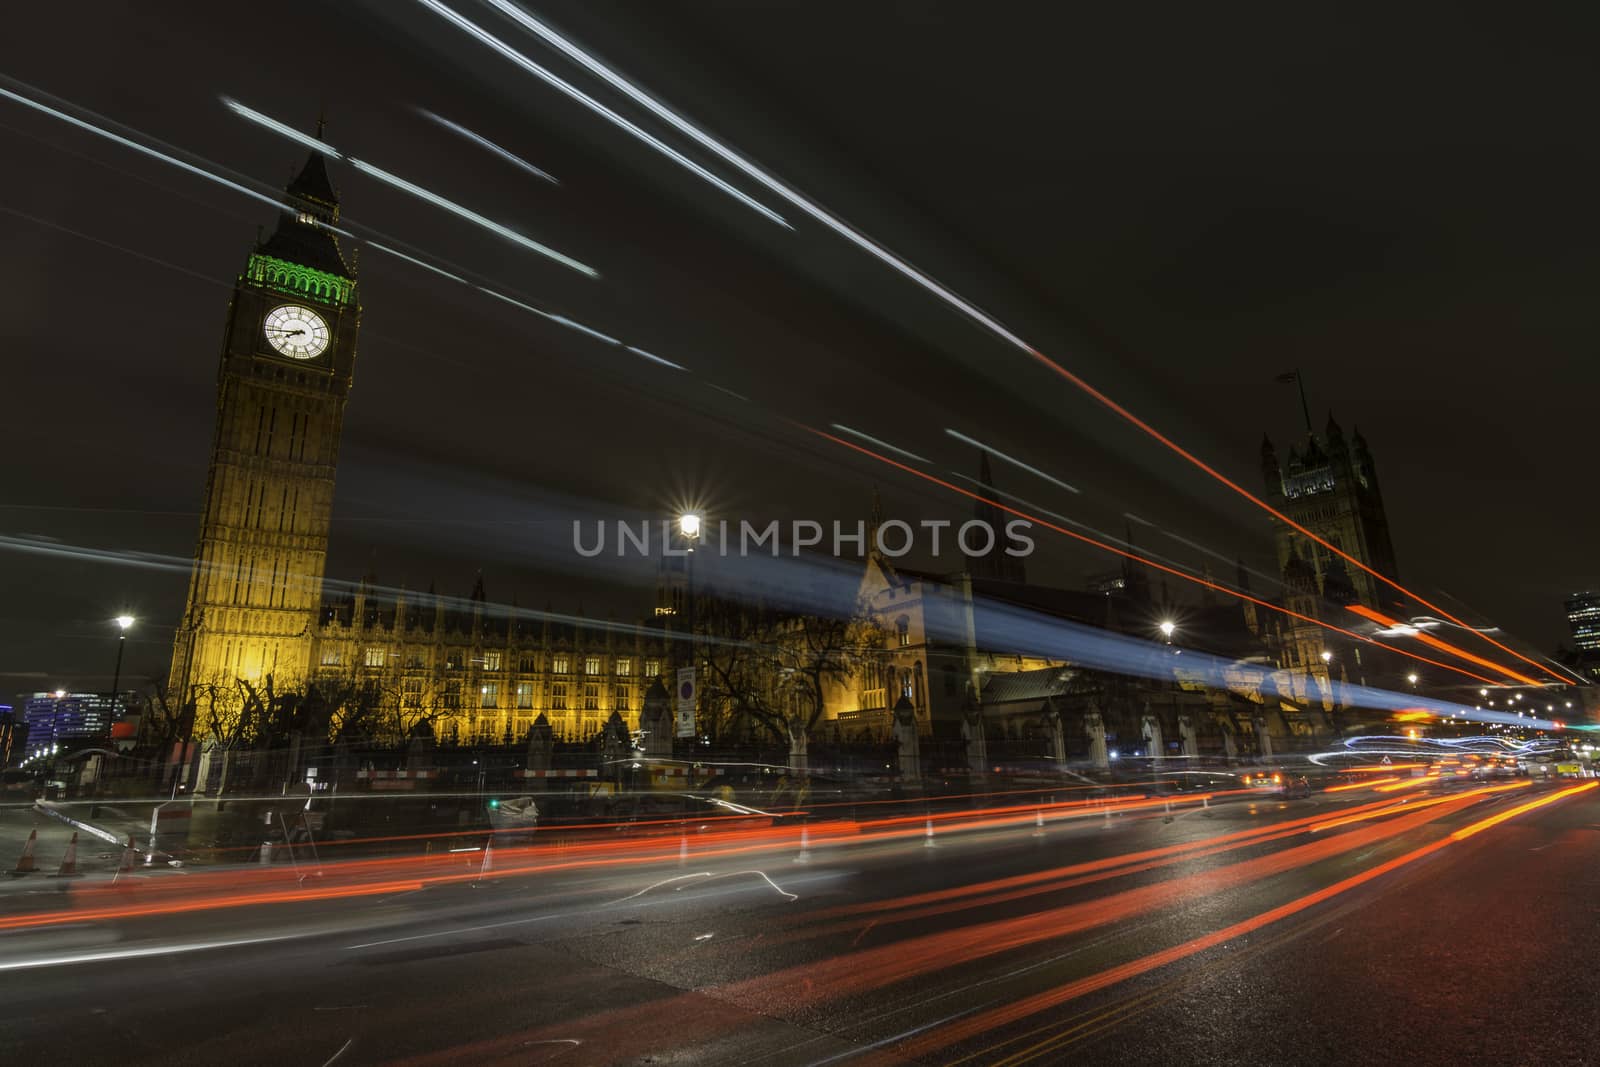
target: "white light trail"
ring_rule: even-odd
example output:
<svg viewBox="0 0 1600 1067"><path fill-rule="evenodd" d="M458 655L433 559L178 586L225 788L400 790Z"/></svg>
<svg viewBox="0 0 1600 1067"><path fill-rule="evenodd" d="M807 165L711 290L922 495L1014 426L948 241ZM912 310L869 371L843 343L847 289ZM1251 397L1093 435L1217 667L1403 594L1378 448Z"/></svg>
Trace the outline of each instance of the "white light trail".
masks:
<svg viewBox="0 0 1600 1067"><path fill-rule="evenodd" d="M297 143L336 158L342 158L341 154L330 145L318 138L302 133L290 126L252 109L224 95L221 100L228 108L240 116Z"/></svg>
<svg viewBox="0 0 1600 1067"><path fill-rule="evenodd" d="M77 118L69 114L0 87L0 96L65 122L73 126L133 150L149 157L169 164L208 181L221 185L285 212L293 211L285 203L189 163Z"/></svg>
<svg viewBox="0 0 1600 1067"><path fill-rule="evenodd" d="M426 109L418 107L417 112L435 123L480 146L525 171L554 185L560 185L559 181L552 175L495 143L469 129Z"/></svg>
<svg viewBox="0 0 1600 1067"><path fill-rule="evenodd" d="M840 220L747 160L661 103L574 44L508 0L486 0L493 7L650 112L788 202L1024 352L1036 356L1034 348L991 316ZM443 14L445 10L434 0L418 1ZM499 51L518 54L496 40ZM489 36L472 26L481 40ZM451 13L452 21L466 22Z"/></svg>
<svg viewBox="0 0 1600 1067"><path fill-rule="evenodd" d="M471 222L491 232L592 278L599 278L598 270L531 239L452 201L365 161L342 155L324 142L304 134L281 122L222 96L222 101L238 115L285 137L347 162L357 170Z"/></svg>
<svg viewBox="0 0 1600 1067"><path fill-rule="evenodd" d="M1063 489L1075 494L1082 493L1079 489L997 449L947 427L946 434L964 443L988 452L1012 465Z"/></svg>
<svg viewBox="0 0 1600 1067"><path fill-rule="evenodd" d="M593 268L529 238L424 188L359 159L347 157L348 163L357 170L471 222L521 246L525 247L592 278L599 278L599 273Z"/></svg>
<svg viewBox="0 0 1600 1067"><path fill-rule="evenodd" d="M886 450L920 463L930 463L928 459L892 445L882 440L842 424L832 423L832 428L839 431L875 445Z"/></svg>
<svg viewBox="0 0 1600 1067"><path fill-rule="evenodd" d="M1315 541L1321 539L1205 463L1099 390L1048 357L982 310L818 206L689 121L509 0L485 0L488 4L681 133L822 224L959 311L1029 357L1050 366L1088 395L1186 460L1190 464ZM1409 591L1323 540L1324 546L1402 593ZM1528 659L1482 633L1484 639L1530 663ZM419 0L437 10L436 0Z"/></svg>
<svg viewBox="0 0 1600 1067"><path fill-rule="evenodd" d="M140 948L124 948L67 954L54 956L13 959L0 962L0 971L10 971L89 963L101 963L209 951L224 948L233 948L284 941L308 936L297 933L291 934L230 940L162 945Z"/></svg>
<svg viewBox="0 0 1600 1067"><path fill-rule="evenodd" d="M369 240L367 244L371 247L406 261L449 279L465 284L471 284L466 279L399 251Z"/></svg>
<svg viewBox="0 0 1600 1067"><path fill-rule="evenodd" d="M616 125L743 204L786 229L794 229L786 219L600 102L559 77L536 62L436 0L417 0L424 6L541 80Z"/></svg>
<svg viewBox="0 0 1600 1067"><path fill-rule="evenodd" d="M709 387L743 402L749 402L749 397L722 386L712 383L707 383Z"/></svg>
<svg viewBox="0 0 1600 1067"><path fill-rule="evenodd" d="M670 368L686 372L686 367L631 345L625 345L626 350L646 359Z"/></svg>
<svg viewBox="0 0 1600 1067"><path fill-rule="evenodd" d="M480 286L475 286L482 292L553 322L581 332L607 343L620 346L622 342L568 318L548 312L490 289Z"/></svg>
<svg viewBox="0 0 1600 1067"><path fill-rule="evenodd" d="M1007 501L1036 515L1046 516L1066 525L1082 530L1109 543L1131 551L1137 547L1114 535L1082 522L1040 506L1014 494L986 485L974 477L952 470L950 476L974 486L985 494ZM1146 549L1142 553L1145 558L1190 574L1199 574L1194 567L1162 554Z"/></svg>

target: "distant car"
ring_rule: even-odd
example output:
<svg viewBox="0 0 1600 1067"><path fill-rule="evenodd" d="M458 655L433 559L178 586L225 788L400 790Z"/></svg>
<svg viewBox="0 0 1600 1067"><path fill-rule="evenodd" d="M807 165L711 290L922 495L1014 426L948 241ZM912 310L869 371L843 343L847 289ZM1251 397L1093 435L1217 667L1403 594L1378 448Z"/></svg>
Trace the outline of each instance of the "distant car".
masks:
<svg viewBox="0 0 1600 1067"><path fill-rule="evenodd" d="M1281 772L1269 771L1248 772L1240 777L1241 785L1246 788L1268 792L1277 792L1283 786L1283 776Z"/></svg>
<svg viewBox="0 0 1600 1067"><path fill-rule="evenodd" d="M1251 772L1242 776L1241 781L1244 787L1282 797L1293 798L1310 796L1312 791L1309 781L1304 775L1291 775L1280 770Z"/></svg>

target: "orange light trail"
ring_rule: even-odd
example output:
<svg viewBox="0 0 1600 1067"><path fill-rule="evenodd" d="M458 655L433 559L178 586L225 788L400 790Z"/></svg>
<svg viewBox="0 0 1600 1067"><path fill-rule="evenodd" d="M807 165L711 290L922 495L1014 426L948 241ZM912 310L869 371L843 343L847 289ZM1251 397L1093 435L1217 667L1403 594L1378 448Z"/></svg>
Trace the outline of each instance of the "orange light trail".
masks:
<svg viewBox="0 0 1600 1067"><path fill-rule="evenodd" d="M1449 621L1471 632L1502 651L1542 671L1560 683L1568 683L1544 666L1472 627L1444 609L1403 586L1305 527L1244 488L1178 444L1086 381L1031 346L1024 344L1023 351L1104 406L1203 472L1293 529L1386 585L1434 611ZM1503 667L1493 666L1497 670L1506 671Z"/></svg>
<svg viewBox="0 0 1600 1067"><path fill-rule="evenodd" d="M1498 671L1513 680L1526 685L1535 686L1542 684L1535 680L1421 631L1417 630L1412 636L1417 640L1433 648L1451 654L1485 668ZM1359 604L1351 604L1346 607L1350 612L1391 629L1404 624L1379 612Z"/></svg>
<svg viewBox="0 0 1600 1067"><path fill-rule="evenodd" d="M1104 551L1126 558L1204 588L1249 602L1257 606L1442 669L1447 670L1486 684L1497 685L1501 683L1448 663L1405 650L1222 585L1201 576L1193 575L1039 518L1000 501L994 500L829 433L801 423L791 423L808 432L952 491Z"/></svg>
<svg viewBox="0 0 1600 1067"><path fill-rule="evenodd" d="M912 1060L931 1058L949 1046L1210 949L1280 921L1416 861L1515 816L1600 786L1600 782L1591 782L1555 793L1468 825L1454 833L1316 891L1206 935L978 1015L968 1016L895 1049Z"/></svg>
<svg viewBox="0 0 1600 1067"><path fill-rule="evenodd" d="M1451 839L1459 841L1521 814L1555 802L1570 796L1600 787L1600 781L1590 781L1523 804L1456 831L1451 835Z"/></svg>
<svg viewBox="0 0 1600 1067"><path fill-rule="evenodd" d="M1376 787L1375 791L1387 793L1431 783L1436 780L1426 775L1412 777L1393 784Z"/></svg>
<svg viewBox="0 0 1600 1067"><path fill-rule="evenodd" d="M1309 829L1313 833L1397 813L1415 811L1457 800L1513 790L1531 786L1531 780L1498 786L1481 788L1416 802L1405 801L1375 810L1359 814L1351 814L1313 825Z"/></svg>
<svg viewBox="0 0 1600 1067"><path fill-rule="evenodd" d="M1329 787L1322 790L1325 794L1364 789L1369 789L1381 784L1399 781L1399 777L1386 777Z"/></svg>

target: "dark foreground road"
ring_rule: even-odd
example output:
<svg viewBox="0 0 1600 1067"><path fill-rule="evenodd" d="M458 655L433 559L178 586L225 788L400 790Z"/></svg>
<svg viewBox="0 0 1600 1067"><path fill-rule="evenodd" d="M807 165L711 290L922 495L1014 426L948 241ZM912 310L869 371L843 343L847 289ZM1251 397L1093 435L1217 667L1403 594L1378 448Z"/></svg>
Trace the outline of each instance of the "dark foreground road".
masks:
<svg viewBox="0 0 1600 1067"><path fill-rule="evenodd" d="M1358 791L1285 802L1261 802L1051 823L1040 834L1028 823L872 843L814 842L806 863L792 846L715 849L696 839L687 856L563 867L351 897L312 898L284 869L267 869L259 896L227 908L97 919L78 909L30 920L40 901L11 901L0 918L0 1059L7 1063L312 1064L415 1063L701 1064L944 1063L1229 1064L1599 1064L1591 1016L1600 988L1591 959L1600 883L1600 792L1523 785L1498 792L1387 794ZM135 912L153 889L136 881L120 898ZM1539 800L1553 801L1491 825L1487 821Z"/></svg>

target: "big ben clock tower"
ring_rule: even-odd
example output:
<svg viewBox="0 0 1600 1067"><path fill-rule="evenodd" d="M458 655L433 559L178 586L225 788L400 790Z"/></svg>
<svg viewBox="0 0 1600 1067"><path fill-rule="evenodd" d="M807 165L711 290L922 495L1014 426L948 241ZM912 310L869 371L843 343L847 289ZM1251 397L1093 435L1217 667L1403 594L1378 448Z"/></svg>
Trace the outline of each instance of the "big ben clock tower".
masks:
<svg viewBox="0 0 1600 1067"><path fill-rule="evenodd" d="M258 243L238 281L229 307L220 360L216 420L200 531L184 617L178 626L169 685L177 701L188 703L199 685L274 681L279 690L303 682L309 673L313 626L321 598L342 419L352 379L360 315L355 278L332 229L338 217L338 200L322 153L315 151L287 188L288 212L267 241Z"/></svg>

